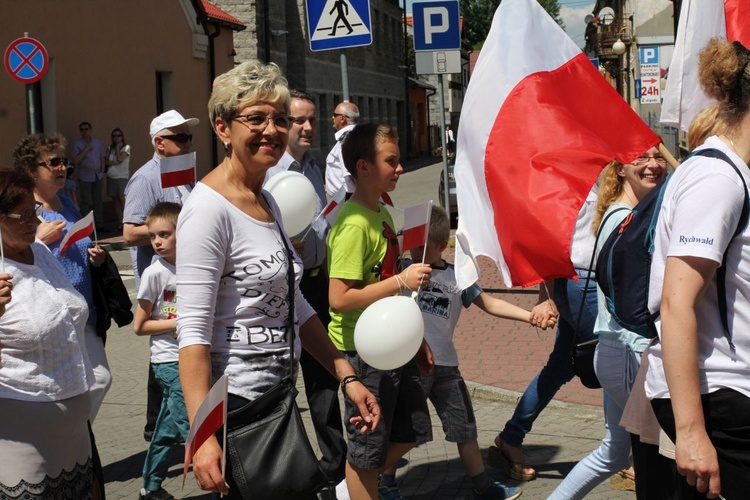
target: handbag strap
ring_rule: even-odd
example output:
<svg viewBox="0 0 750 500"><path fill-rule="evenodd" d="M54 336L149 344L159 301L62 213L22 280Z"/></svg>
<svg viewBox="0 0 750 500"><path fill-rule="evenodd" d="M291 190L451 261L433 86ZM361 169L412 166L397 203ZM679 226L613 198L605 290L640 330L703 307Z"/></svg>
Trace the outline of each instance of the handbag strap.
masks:
<svg viewBox="0 0 750 500"><path fill-rule="evenodd" d="M576 345L576 341L578 337L582 315L590 282L591 274L596 257L598 242L602 232L602 230L609 218L618 212L629 209L623 207L614 210L605 217L600 224L596 235L595 242L588 268L589 272L586 278L583 292L578 312L574 334L572 338L570 351L573 352Z"/></svg>
<svg viewBox="0 0 750 500"><path fill-rule="evenodd" d="M289 376L292 377L294 372L294 345L295 331L294 326L295 310L294 269L294 255L287 241L286 235L282 229L278 221L278 217L275 217L277 226L281 237L281 240L286 252L288 269L287 270L288 296L288 325L289 363Z"/></svg>

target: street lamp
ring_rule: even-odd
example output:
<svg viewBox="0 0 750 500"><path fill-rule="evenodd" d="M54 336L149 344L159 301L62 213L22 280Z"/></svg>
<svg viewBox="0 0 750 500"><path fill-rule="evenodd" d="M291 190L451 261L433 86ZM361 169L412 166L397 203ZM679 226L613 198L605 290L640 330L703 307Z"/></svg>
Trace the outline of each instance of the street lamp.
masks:
<svg viewBox="0 0 750 500"><path fill-rule="evenodd" d="M631 27L625 26L618 31L618 39L612 46L612 52L619 57L626 53L627 47L626 43L621 39L625 37L629 44L632 43L633 35ZM627 90L627 101L630 106L630 57L628 54L627 61L627 67L625 83ZM622 73L622 65L621 61L619 65L620 71L620 76Z"/></svg>

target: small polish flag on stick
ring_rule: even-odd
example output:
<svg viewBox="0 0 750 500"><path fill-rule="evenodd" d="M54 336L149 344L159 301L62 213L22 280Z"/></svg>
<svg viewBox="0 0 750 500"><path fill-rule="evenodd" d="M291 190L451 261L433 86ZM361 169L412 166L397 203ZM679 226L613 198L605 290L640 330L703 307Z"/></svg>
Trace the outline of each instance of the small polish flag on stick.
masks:
<svg viewBox="0 0 750 500"><path fill-rule="evenodd" d="M64 256L64 255L70 247L78 241L89 236L95 231L94 222L93 211L90 211L87 215L72 225L70 229L68 230L59 247L60 251L59 252L60 257ZM95 234L94 240L95 246L97 243L97 239Z"/></svg>
<svg viewBox="0 0 750 500"><path fill-rule="evenodd" d="M346 194L346 189L343 185L336 193L330 201L322 211L322 215L325 216L328 221L328 223L332 226L335 221L338 214L345 200Z"/></svg>
<svg viewBox="0 0 750 500"><path fill-rule="evenodd" d="M164 158L160 158L161 180L161 188L177 187L195 183L196 177L196 153L194 152L188 154Z"/></svg>
<svg viewBox="0 0 750 500"><path fill-rule="evenodd" d="M432 208L432 200L426 203L409 207L404 210L404 223L402 244L401 251L402 253L413 248L425 245L428 237L430 219Z"/></svg>
<svg viewBox="0 0 750 500"><path fill-rule="evenodd" d="M183 489L187 472L195 453L208 438L224 426L224 443L222 447L225 451L226 433L228 378L225 374L215 383L202 402L195 416L185 443L185 458L183 474ZM222 476L224 476L224 468L226 461L225 455L222 461Z"/></svg>
<svg viewBox="0 0 750 500"><path fill-rule="evenodd" d="M324 216L331 227L333 225L344 202L347 193L345 184L337 191L333 197L320 213L315 217L306 231L300 238L300 240L304 240L309 233L313 228L313 224L322 216Z"/></svg>

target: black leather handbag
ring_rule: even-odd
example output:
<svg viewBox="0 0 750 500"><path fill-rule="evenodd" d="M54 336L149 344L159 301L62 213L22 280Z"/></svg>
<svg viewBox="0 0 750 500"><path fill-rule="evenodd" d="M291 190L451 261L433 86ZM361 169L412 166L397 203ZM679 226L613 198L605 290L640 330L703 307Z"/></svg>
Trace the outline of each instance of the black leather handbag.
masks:
<svg viewBox="0 0 750 500"><path fill-rule="evenodd" d="M289 314L288 323L288 337L290 353L289 375L274 387L246 405L227 414L227 456L230 467L226 478L230 487L230 498L283 500L311 498L326 485L326 479L318 464L318 460L311 446L295 400L297 392L292 378L294 358L293 344L294 340L294 282L293 255L284 237L282 238L288 257Z"/></svg>

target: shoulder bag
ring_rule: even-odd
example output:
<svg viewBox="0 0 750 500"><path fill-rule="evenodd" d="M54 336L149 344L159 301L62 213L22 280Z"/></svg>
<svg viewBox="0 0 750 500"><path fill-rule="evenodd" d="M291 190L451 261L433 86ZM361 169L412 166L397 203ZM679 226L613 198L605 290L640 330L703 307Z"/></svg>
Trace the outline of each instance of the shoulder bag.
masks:
<svg viewBox="0 0 750 500"><path fill-rule="evenodd" d="M572 352L572 362L574 374L579 377L583 386L594 390L602 387L595 372L594 365L594 360L596 348L598 344L598 339L594 339L586 342L577 344L576 341L578 334L589 285L591 272L594 267L594 263L599 239L602 229L609 218L616 213L625 210L625 208L618 208L607 215L601 223L597 232L594 248L589 267L589 273L586 279L583 294L579 308L576 325L571 348Z"/></svg>

